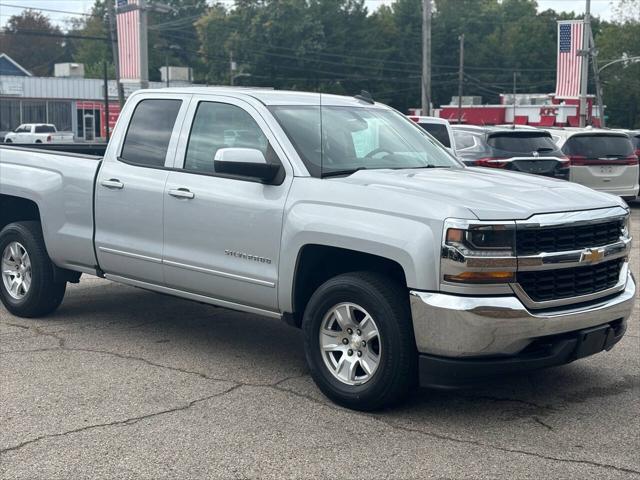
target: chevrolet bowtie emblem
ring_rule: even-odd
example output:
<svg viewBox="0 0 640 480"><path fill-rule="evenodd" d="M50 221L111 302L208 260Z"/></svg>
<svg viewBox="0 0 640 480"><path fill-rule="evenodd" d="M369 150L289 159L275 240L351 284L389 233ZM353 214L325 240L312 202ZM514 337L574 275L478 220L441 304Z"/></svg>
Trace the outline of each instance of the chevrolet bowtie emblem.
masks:
<svg viewBox="0 0 640 480"><path fill-rule="evenodd" d="M589 263L595 263L601 261L604 257L604 249L600 248L601 249L587 249L583 251L581 255L580 262Z"/></svg>

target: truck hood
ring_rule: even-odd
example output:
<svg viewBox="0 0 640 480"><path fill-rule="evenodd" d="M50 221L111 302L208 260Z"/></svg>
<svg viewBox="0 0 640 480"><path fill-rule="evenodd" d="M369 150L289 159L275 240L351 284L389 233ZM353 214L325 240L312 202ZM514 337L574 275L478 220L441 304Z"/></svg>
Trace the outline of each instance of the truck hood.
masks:
<svg viewBox="0 0 640 480"><path fill-rule="evenodd" d="M384 170L361 170L345 178L338 178L334 180L365 186L370 188L391 189L415 196L425 201L437 202L468 209L481 220L512 220L525 219L535 214L595 209L619 205L625 207L624 201L615 196L599 192L574 183L540 176L485 168L434 168L428 169Z"/></svg>

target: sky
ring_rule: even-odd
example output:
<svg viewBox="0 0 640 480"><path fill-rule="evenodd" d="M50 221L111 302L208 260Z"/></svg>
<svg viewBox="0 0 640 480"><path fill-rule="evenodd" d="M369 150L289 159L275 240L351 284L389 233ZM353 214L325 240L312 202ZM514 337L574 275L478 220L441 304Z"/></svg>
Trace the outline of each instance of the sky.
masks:
<svg viewBox="0 0 640 480"><path fill-rule="evenodd" d="M22 9L9 6L9 5L20 6L29 6L35 9L42 8L72 12L89 12L94 2L93 0L0 0L0 26L3 26L9 17L20 12ZM538 0L539 10L553 9L557 11L572 11L578 14L584 13L585 5L585 0ZM610 20L613 16L611 6L612 0L591 0L591 8L592 14L606 20ZM70 16L68 13L44 12L55 22L64 28L64 20ZM392 3L392 0L364 0L370 10L376 9L379 5ZM223 3L233 3L233 0L223 0Z"/></svg>

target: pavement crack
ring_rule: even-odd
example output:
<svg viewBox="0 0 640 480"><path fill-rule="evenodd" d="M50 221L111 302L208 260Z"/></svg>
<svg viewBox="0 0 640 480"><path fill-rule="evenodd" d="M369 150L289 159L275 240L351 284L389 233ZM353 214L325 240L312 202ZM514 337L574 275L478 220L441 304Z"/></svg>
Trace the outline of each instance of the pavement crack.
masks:
<svg viewBox="0 0 640 480"><path fill-rule="evenodd" d="M43 435L0 450L0 455L19 450L29 445L48 439L62 437L69 435L99 428L115 426L130 426L147 419L163 415L187 410L198 404L214 398L223 396L243 386L242 384L236 384L220 392L193 400L185 404L180 406L143 415L139 416L111 422L94 424L54 434Z"/></svg>
<svg viewBox="0 0 640 480"><path fill-rule="evenodd" d="M3 324L7 326L14 327L26 330L29 330L29 327L24 325L17 324L6 322L2 322Z"/></svg>
<svg viewBox="0 0 640 480"><path fill-rule="evenodd" d="M530 401L520 399L504 397L497 397L485 395L462 395L462 398L469 400L486 400L496 402L515 403L538 409L542 411L557 411L557 408L551 405L544 405L540 404Z"/></svg>
<svg viewBox="0 0 640 480"><path fill-rule="evenodd" d="M553 432L554 431L553 427L549 425L543 421L538 417L534 416L532 416L533 421L538 424Z"/></svg>
<svg viewBox="0 0 640 480"><path fill-rule="evenodd" d="M33 331L37 334L37 335L42 336L50 337L56 339L58 343L58 348L64 348L65 346L65 338L56 333L43 331L40 327L34 326L29 329Z"/></svg>
<svg viewBox="0 0 640 480"><path fill-rule="evenodd" d="M504 452L535 457L540 459L567 463L587 465L595 467L623 472L638 475L640 476L640 471L624 467L587 460L573 459L546 455L522 449L510 448L470 439L464 439L439 433L399 425L377 415L354 411L329 403L325 403L306 394L303 394L277 386L265 386L300 398L306 399L318 405L339 411L348 412L352 414L377 421L392 429L422 435L441 440L462 444L473 445L482 448L487 448Z"/></svg>

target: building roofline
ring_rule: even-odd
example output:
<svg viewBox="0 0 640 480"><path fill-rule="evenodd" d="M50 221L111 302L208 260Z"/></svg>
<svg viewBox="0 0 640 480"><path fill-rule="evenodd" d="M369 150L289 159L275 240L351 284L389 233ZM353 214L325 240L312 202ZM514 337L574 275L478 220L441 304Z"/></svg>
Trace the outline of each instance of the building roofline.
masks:
<svg viewBox="0 0 640 480"><path fill-rule="evenodd" d="M9 56L8 54L4 53L0 53L0 58L4 58L6 59L13 65L28 76L31 77L33 76L32 73L27 70Z"/></svg>

